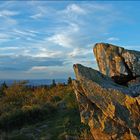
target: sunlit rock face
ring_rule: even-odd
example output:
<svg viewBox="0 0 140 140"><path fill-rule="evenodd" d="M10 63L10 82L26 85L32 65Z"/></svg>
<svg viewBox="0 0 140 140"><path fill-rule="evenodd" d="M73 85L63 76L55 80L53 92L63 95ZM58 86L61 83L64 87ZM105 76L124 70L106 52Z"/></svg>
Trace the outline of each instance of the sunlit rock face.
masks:
<svg viewBox="0 0 140 140"><path fill-rule="evenodd" d="M79 64L74 64L74 69L76 77L76 80L73 81L73 85L79 105L81 120L84 123L89 125L92 135L95 140L140 140L140 86L139 79L135 79L133 78L124 82L131 84L131 86L122 85L111 78L114 76L118 76L123 81L122 73L127 76L130 75L134 77L139 75L139 70L136 70L136 68L139 64L137 59L137 63L136 61L129 61L136 66L132 66L132 68L128 70L125 64L131 64L126 61L127 60L124 52L128 52L122 48L107 44L95 44L94 53L95 53L98 65L101 72L95 70L91 68L86 67ZM130 55L133 54L136 56L139 56L139 52L133 51L128 51ZM115 61L112 63L108 61L109 57L108 52L110 55L110 59ZM114 60L116 54L120 61ZM120 70L119 66L122 66L122 69ZM123 53L123 59L121 56ZM131 69L131 75L129 72ZM128 77L123 77L126 78Z"/></svg>
<svg viewBox="0 0 140 140"><path fill-rule="evenodd" d="M127 82L140 76L140 52L136 51L128 50L124 49L124 48L109 44L103 43L97 43L94 48L94 52L100 71L100 72L108 76L113 78L115 81L116 82L120 84L127 84Z"/></svg>

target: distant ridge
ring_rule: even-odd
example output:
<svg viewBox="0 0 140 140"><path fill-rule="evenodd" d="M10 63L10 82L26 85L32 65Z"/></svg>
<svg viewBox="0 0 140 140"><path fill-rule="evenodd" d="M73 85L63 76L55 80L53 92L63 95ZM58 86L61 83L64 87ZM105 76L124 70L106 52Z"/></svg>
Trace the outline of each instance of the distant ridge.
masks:
<svg viewBox="0 0 140 140"><path fill-rule="evenodd" d="M27 85L37 86L44 85L50 85L51 84L53 79L22 79L24 80L20 79L22 80L8 79L1 79L0 82L0 84L4 83L4 82L8 85L10 85L14 83L16 81L17 82L24 81L28 81L28 84ZM67 79L54 79L56 83L67 83Z"/></svg>

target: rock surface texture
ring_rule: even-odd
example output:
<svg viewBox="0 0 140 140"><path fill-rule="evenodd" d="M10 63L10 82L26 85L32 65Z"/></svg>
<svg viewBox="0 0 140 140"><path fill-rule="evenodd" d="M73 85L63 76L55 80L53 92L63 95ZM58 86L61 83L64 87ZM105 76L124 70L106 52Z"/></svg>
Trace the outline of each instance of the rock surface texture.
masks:
<svg viewBox="0 0 140 140"><path fill-rule="evenodd" d="M101 43L97 43L94 48L94 52L100 71L100 72L108 76L113 78L115 81L116 82L120 84L125 84L129 81L138 77L140 77L140 52L137 51L127 50L121 47L116 46L109 44Z"/></svg>
<svg viewBox="0 0 140 140"><path fill-rule="evenodd" d="M139 59L140 53L135 51L130 51L122 49L124 48L117 47L113 45L100 43L95 45L94 50L95 55L99 66L100 72L91 68L85 67L79 64L75 64L74 67L76 78L73 82L73 86L76 94L77 100L79 104L81 120L84 123L89 125L92 135L95 140L140 140L140 81L135 79L140 73L140 68ZM117 76L122 82L124 77L126 83L134 83L129 86L124 86L124 82L122 83L114 81L114 77L112 76ZM131 77L129 80L129 76Z"/></svg>

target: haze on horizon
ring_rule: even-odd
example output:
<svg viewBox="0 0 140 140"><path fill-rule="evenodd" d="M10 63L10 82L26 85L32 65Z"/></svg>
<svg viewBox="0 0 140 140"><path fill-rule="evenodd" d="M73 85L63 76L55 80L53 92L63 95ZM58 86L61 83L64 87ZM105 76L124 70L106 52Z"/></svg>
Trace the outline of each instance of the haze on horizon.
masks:
<svg viewBox="0 0 140 140"><path fill-rule="evenodd" d="M0 71L0 79L38 79L45 78L49 79L58 78L62 79L70 76L74 77L73 68L73 63L80 63L92 67L97 67L92 51L93 45L98 42L105 42L118 45L127 48L127 49L140 50L140 17L140 1L129 2L131 1L122 1L117 2L109 1L68 1L0 1Z"/></svg>

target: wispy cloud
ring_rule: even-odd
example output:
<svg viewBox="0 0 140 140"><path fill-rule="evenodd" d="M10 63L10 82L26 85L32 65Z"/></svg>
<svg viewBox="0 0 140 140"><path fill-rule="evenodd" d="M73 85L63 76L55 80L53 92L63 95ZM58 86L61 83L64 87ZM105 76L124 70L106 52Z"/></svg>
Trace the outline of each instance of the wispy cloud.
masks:
<svg viewBox="0 0 140 140"><path fill-rule="evenodd" d="M13 32L19 36L24 36L29 37L27 36L35 37L36 36L36 32L30 31L31 30L27 31L29 30L24 30L14 29Z"/></svg>
<svg viewBox="0 0 140 140"><path fill-rule="evenodd" d="M75 45L74 44L74 43L72 39L66 34L55 34L57 35L53 35L53 36L48 38L48 41L52 41L51 42L56 44L57 45L61 46L65 48L69 48Z"/></svg>
<svg viewBox="0 0 140 140"><path fill-rule="evenodd" d="M0 67L4 67L6 71L12 69L20 67L24 72L25 75L36 76L46 72L50 76L58 77L64 75L72 74L72 64L78 62L83 64L92 65L96 66L94 60L93 62L92 45L97 41L116 41L119 39L110 34L105 34L116 21L118 21L118 10L115 10L115 7L110 4L103 4L95 2L90 3L88 2L64 2L62 5L56 2L36 1L28 1L24 2L10 2L2 6L0 6L0 20L1 24L0 29L0 57L0 62L4 63L0 63ZM37 72L40 74L33 75L32 72ZM3 7L8 7L6 8L3 11ZM9 64L9 67L5 66Z"/></svg>
<svg viewBox="0 0 140 140"><path fill-rule="evenodd" d="M19 12L15 11L6 10L2 10L1 12L0 10L0 17L9 17L14 16L19 14Z"/></svg>
<svg viewBox="0 0 140 140"><path fill-rule="evenodd" d="M76 4L71 4L69 5L68 5L65 11L67 13L71 13L72 12L76 14L83 14L81 15L86 14L86 10L80 6Z"/></svg>
<svg viewBox="0 0 140 140"><path fill-rule="evenodd" d="M38 53L32 55L33 58L34 57L39 57L52 58L57 58L61 56L62 55L64 54L60 51L50 51L44 48L43 49L39 49ZM30 55L31 57L31 54L27 53Z"/></svg>
<svg viewBox="0 0 140 140"><path fill-rule="evenodd" d="M119 41L120 39L116 37L110 37L106 40L109 41Z"/></svg>
<svg viewBox="0 0 140 140"><path fill-rule="evenodd" d="M0 48L0 51L6 51L17 50L17 49L20 50L19 47L2 47L4 48Z"/></svg>
<svg viewBox="0 0 140 140"><path fill-rule="evenodd" d="M92 53L91 50L92 49L80 48L74 48L70 53L69 51L68 56L71 57L75 58L76 57L81 57L82 59L83 56L87 56Z"/></svg>
<svg viewBox="0 0 140 140"><path fill-rule="evenodd" d="M44 18L49 15L53 13L51 13L51 7L50 9L47 5L49 4L47 4L44 2L43 1L44 5L40 2L36 2L32 3L33 4L29 3L31 4L33 8L33 12L31 16L29 17L35 20L39 19Z"/></svg>
<svg viewBox="0 0 140 140"><path fill-rule="evenodd" d="M42 13L37 13L37 14L30 16L30 17L34 19L38 19L42 17L43 16Z"/></svg>
<svg viewBox="0 0 140 140"><path fill-rule="evenodd" d="M9 35L2 33L0 33L0 39L5 39L9 38Z"/></svg>
<svg viewBox="0 0 140 140"><path fill-rule="evenodd" d="M48 70L48 67L46 66L34 66L27 72L31 72L36 71L34 72L38 71L41 72L39 71L44 71Z"/></svg>

